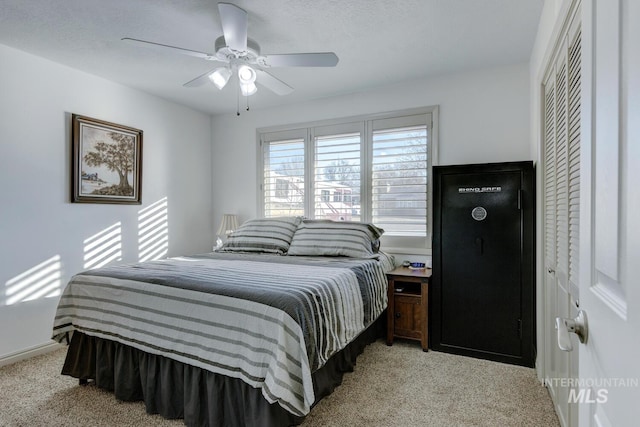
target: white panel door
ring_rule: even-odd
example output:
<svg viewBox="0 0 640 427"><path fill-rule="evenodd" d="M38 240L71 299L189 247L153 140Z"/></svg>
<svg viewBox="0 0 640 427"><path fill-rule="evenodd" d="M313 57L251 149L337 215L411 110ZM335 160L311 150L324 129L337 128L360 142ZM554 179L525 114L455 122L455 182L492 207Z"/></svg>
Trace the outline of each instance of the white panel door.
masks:
<svg viewBox="0 0 640 427"><path fill-rule="evenodd" d="M640 0L583 0L582 29L583 39L582 124L580 230L580 308L587 312L589 333L587 344L579 344L572 333L573 347L579 351L579 382L571 397L578 403L580 426L638 426L640 420L640 281L640 101Z"/></svg>

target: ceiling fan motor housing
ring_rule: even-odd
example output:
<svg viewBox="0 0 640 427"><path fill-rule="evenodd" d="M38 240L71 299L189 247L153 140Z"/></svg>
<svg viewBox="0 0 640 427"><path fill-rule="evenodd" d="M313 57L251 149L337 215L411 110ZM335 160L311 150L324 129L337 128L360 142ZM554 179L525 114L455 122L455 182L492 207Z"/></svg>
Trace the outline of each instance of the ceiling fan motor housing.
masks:
<svg viewBox="0 0 640 427"><path fill-rule="evenodd" d="M260 47L258 43L247 37L247 47L246 51L236 51L227 46L224 36L221 36L216 39L215 44L216 57L211 59L227 61L234 59L238 59L251 64L257 64L260 53Z"/></svg>

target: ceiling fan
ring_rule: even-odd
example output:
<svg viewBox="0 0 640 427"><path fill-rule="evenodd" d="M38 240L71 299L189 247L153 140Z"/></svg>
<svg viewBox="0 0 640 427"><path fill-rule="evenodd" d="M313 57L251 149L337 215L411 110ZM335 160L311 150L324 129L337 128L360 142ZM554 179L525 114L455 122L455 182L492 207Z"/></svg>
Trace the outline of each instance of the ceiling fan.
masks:
<svg viewBox="0 0 640 427"><path fill-rule="evenodd" d="M294 89L265 70L274 67L335 67L339 60L336 54L332 52L277 54L261 55L259 43L247 37L248 15L246 11L233 4L220 2L218 8L224 34L215 40L215 53L208 53L142 40L126 37L121 40L129 43L162 51L192 56L218 63L216 67L184 84L185 87L198 87L211 81L218 89L222 90L234 75L238 77L240 93L245 96L250 96L257 91L256 82L279 95L286 95L291 93Z"/></svg>

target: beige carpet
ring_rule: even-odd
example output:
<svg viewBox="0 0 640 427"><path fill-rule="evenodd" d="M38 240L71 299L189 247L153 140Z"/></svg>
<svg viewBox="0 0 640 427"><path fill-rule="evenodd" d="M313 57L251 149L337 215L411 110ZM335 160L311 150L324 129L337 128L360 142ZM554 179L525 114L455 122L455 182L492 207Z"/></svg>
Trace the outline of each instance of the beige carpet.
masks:
<svg viewBox="0 0 640 427"><path fill-rule="evenodd" d="M354 373L345 374L343 384L314 408L303 424L304 427L331 426L559 426L546 389L537 381L534 370L526 368L435 352L423 353L416 343L399 341L390 347L379 341L369 346L359 358ZM66 350L58 351L0 368L0 426L182 426L182 421L168 420L146 414L142 403L117 402L111 393L102 391L93 386L79 387L77 380L59 374Z"/></svg>

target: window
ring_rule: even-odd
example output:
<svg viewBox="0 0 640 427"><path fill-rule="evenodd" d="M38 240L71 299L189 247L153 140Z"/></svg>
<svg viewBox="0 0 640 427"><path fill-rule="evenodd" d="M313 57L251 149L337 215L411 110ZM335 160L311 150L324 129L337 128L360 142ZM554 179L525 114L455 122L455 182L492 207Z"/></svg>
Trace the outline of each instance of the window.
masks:
<svg viewBox="0 0 640 427"><path fill-rule="evenodd" d="M437 107L433 107L371 116L328 121L275 129L258 129L261 157L260 207L265 217L296 214L310 218L372 222L385 230L383 241L386 248L417 249L430 248L430 195L429 174L434 143L433 130L433 118L437 113Z"/></svg>
<svg viewBox="0 0 640 427"><path fill-rule="evenodd" d="M425 125L399 128L373 130L372 194L372 222L384 229L388 233L404 236L426 236L427 230L426 222L427 216L427 171L428 167L427 148L427 129Z"/></svg>
<svg viewBox="0 0 640 427"><path fill-rule="evenodd" d="M362 220L359 215L354 215L350 197L353 192L359 193L361 189L361 177L360 166L362 147L361 131L343 133L339 132L353 127L359 130L361 126L348 125L338 128L334 126L315 127L312 131L314 151L314 166L313 170L315 194L319 194L327 189L332 192L332 201L325 201L315 197L313 218L322 219L358 221Z"/></svg>
<svg viewBox="0 0 640 427"><path fill-rule="evenodd" d="M269 217L304 215L304 188L305 182L304 153L304 139L286 139L279 141L275 141L268 144L263 152L263 163L264 167L263 178L263 202L264 216Z"/></svg>

